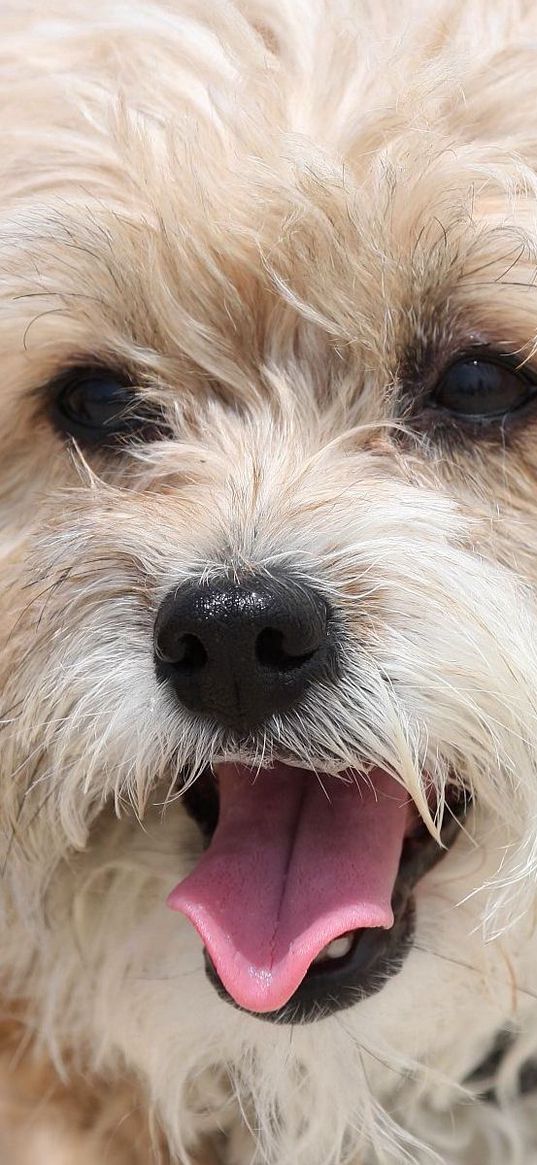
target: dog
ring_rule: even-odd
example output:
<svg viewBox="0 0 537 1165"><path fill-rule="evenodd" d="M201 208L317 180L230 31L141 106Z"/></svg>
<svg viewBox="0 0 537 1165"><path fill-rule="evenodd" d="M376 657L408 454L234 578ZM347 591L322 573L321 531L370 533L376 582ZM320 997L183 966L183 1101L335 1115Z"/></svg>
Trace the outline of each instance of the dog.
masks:
<svg viewBox="0 0 537 1165"><path fill-rule="evenodd" d="M268 0L5 0L1 15L1 613L2 1121L6 1160L132 1161L234 1165L512 1165L537 1163L537 594L537 296L537 3L508 0Z"/></svg>

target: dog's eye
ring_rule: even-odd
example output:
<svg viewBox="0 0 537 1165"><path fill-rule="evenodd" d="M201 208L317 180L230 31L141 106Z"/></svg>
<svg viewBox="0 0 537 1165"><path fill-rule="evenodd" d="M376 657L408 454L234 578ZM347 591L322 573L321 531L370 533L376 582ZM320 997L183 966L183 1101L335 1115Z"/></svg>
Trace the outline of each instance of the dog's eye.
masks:
<svg viewBox="0 0 537 1165"><path fill-rule="evenodd" d="M49 387L52 397L52 418L56 427L63 433L95 445L109 443L115 438L143 433L156 427L157 418L138 397L130 381L123 373L100 367L76 367L60 375Z"/></svg>
<svg viewBox="0 0 537 1165"><path fill-rule="evenodd" d="M483 358L466 358L451 365L429 399L429 405L442 409L457 417L478 421L503 417L524 405L536 392L535 386L529 376L501 361Z"/></svg>

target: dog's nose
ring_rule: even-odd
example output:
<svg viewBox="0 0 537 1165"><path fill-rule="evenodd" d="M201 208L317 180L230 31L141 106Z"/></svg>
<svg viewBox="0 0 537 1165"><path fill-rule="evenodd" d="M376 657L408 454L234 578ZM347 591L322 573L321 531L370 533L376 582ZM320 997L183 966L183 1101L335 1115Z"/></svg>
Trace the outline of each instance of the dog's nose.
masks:
<svg viewBox="0 0 537 1165"><path fill-rule="evenodd" d="M315 589L290 580L250 576L247 582L223 581L215 583L187 584L166 596L160 608L155 623L155 657L158 678L170 682L180 702L194 712L211 718L221 725L243 731L256 727L273 714L282 713L297 705L310 685L334 672L337 666L336 636L329 605Z"/></svg>

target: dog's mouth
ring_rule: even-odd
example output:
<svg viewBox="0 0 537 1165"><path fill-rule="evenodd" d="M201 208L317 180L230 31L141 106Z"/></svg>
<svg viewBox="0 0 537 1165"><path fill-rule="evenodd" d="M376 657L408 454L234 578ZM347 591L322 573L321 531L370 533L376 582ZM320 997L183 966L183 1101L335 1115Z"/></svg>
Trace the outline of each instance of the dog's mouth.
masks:
<svg viewBox="0 0 537 1165"><path fill-rule="evenodd" d="M348 771L335 777L279 763L270 769L255 770L224 762L204 774L185 795L188 808L211 841L195 869L171 893L168 905L184 914L196 928L204 944L208 976L222 996L239 1007L267 1019L291 1023L321 1018L377 991L400 968L412 940L414 911L412 891L419 879L441 858L454 839L467 799L456 785L448 787L440 845L428 832L406 790L384 770Z"/></svg>

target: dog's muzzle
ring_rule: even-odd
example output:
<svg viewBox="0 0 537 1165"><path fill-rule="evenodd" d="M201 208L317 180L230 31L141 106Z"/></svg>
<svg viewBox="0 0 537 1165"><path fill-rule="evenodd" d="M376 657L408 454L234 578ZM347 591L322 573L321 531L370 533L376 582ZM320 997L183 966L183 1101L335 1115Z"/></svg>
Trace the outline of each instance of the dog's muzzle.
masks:
<svg viewBox="0 0 537 1165"><path fill-rule="evenodd" d="M267 770L230 763L217 764L186 795L185 800L210 843L194 871L172 891L168 904L188 917L202 939L208 976L223 997L249 1012L283 1023L321 1018L376 991L401 966L413 934L414 907L412 891L417 880L445 852L427 832L412 801L393 775L379 768L366 773L351 769L334 777L279 762ZM171 688L180 704L216 728L244 738L275 716L299 712L311 687L335 683L340 675L341 627L322 593L289 577L253 576L185 584L164 598L155 623L155 660L158 680ZM447 842L451 826L448 821L442 839Z"/></svg>

